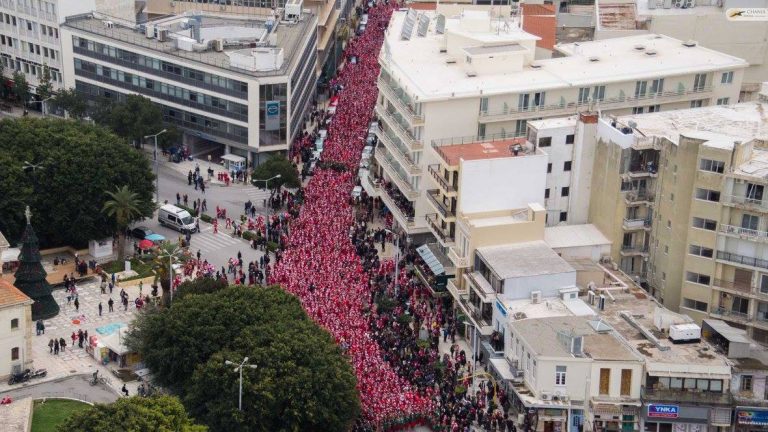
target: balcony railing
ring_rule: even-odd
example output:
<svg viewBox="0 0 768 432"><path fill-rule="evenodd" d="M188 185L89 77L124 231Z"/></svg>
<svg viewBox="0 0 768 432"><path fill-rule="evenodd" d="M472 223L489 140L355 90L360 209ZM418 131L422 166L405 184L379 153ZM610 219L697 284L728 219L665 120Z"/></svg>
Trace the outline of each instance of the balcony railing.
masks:
<svg viewBox="0 0 768 432"><path fill-rule="evenodd" d="M375 157L380 166L382 166L400 190L400 192L410 200L415 200L418 196L418 192L411 185L409 179L405 178L394 166L382 150L382 148L377 148L375 151Z"/></svg>
<svg viewBox="0 0 768 432"><path fill-rule="evenodd" d="M726 234L733 235L756 240L764 241L768 241L768 232L751 229L732 225L720 224L719 227L719 231Z"/></svg>
<svg viewBox="0 0 768 432"><path fill-rule="evenodd" d="M523 132L516 134L509 133L497 134L491 134L479 136L475 135L467 136L461 136L444 138L436 140L432 140L431 146L442 159L445 164L449 167L453 167L455 162L450 161L441 147L480 143L487 143L499 141L508 141L518 139L520 139L520 144L523 144L525 133Z"/></svg>
<svg viewBox="0 0 768 432"><path fill-rule="evenodd" d="M420 174L422 170L420 166L414 162L408 154L407 154L396 144L391 136L379 128L376 133L380 140L391 154L392 153L401 165L407 170L409 174L416 175Z"/></svg>
<svg viewBox="0 0 768 432"><path fill-rule="evenodd" d="M401 140L413 150L419 150L423 149L423 143L417 139L400 124L393 114L388 111L380 105L376 105L375 110L379 118L384 120L387 125L396 133Z"/></svg>
<svg viewBox="0 0 768 432"><path fill-rule="evenodd" d="M641 254L648 253L649 248L647 247L649 246L641 245L622 245L621 248L621 253L626 255L629 254Z"/></svg>
<svg viewBox="0 0 768 432"><path fill-rule="evenodd" d="M437 182L443 190L443 192L447 194L452 193L457 191L440 173L436 167L440 165L428 165L428 171L431 175Z"/></svg>
<svg viewBox="0 0 768 432"><path fill-rule="evenodd" d="M456 283L456 278L450 278L447 282L447 290L450 292L454 299L458 300L462 295L467 295L468 293L466 285L462 291Z"/></svg>
<svg viewBox="0 0 768 432"><path fill-rule="evenodd" d="M415 226L415 221L413 216L408 216L403 210L398 207L396 200L385 187L380 188L381 193L380 197L384 203L396 219L406 227L411 227Z"/></svg>
<svg viewBox="0 0 768 432"><path fill-rule="evenodd" d="M717 251L717 259L730 262L758 268L768 269L768 260L760 259L722 251Z"/></svg>
<svg viewBox="0 0 768 432"><path fill-rule="evenodd" d="M744 206L749 208L764 211L768 211L768 200L752 198L741 195L742 196L732 195L726 195L724 201L724 202L728 204L732 204Z"/></svg>
<svg viewBox="0 0 768 432"><path fill-rule="evenodd" d="M749 283L730 281L719 279L714 279L713 283L715 286L731 290L738 291L746 293L750 293L752 290L751 286Z"/></svg>
<svg viewBox="0 0 768 432"><path fill-rule="evenodd" d="M479 119L481 123L506 121L532 117L555 116L574 113L590 109L591 102L579 103L575 102L540 106L516 107L511 105L504 110L481 112ZM706 97L712 90L712 86L705 86L700 88L684 91L672 91L629 97L621 97L604 99L594 102L602 109L618 109L644 105L675 102Z"/></svg>
<svg viewBox="0 0 768 432"><path fill-rule="evenodd" d="M721 393L701 391L687 391L667 389L651 389L643 386L641 396L644 402L683 402L703 405L707 404L728 405L732 404L732 396L730 392Z"/></svg>
<svg viewBox="0 0 768 432"><path fill-rule="evenodd" d="M412 125L423 124L424 118L423 114L417 114L413 108L400 97L397 93L397 91L387 80L380 77L378 80L378 87L380 92L384 93L389 101L398 108L400 112Z"/></svg>
<svg viewBox="0 0 768 432"><path fill-rule="evenodd" d="M722 306L716 306L711 309L711 314L723 317L727 317L732 319L736 319L740 321L746 321L750 319L749 314L744 312L734 311Z"/></svg>
<svg viewBox="0 0 768 432"><path fill-rule="evenodd" d="M437 214L428 214L424 216L430 229L435 236L440 239L444 246L450 243L454 243L454 238L448 230L441 228L440 223L437 219Z"/></svg>
<svg viewBox="0 0 768 432"><path fill-rule="evenodd" d="M625 197L624 195L625 200L629 203L649 202L653 202L655 197L652 193L646 190L640 190L642 191L635 190L625 191Z"/></svg>
<svg viewBox="0 0 768 432"><path fill-rule="evenodd" d="M435 189L431 189L426 191L429 202L433 204L433 205L444 218L450 218L455 216L454 212L440 200L437 198L440 194L439 190Z"/></svg>
<svg viewBox="0 0 768 432"><path fill-rule="evenodd" d="M457 268L465 268L469 267L469 258L464 256L460 256L455 248L456 247L449 247L448 250L448 254L447 254L449 258L454 264Z"/></svg>
<svg viewBox="0 0 768 432"><path fill-rule="evenodd" d="M624 229L629 230L641 229L650 227L652 221L649 219L629 219L625 218L623 221L623 225Z"/></svg>

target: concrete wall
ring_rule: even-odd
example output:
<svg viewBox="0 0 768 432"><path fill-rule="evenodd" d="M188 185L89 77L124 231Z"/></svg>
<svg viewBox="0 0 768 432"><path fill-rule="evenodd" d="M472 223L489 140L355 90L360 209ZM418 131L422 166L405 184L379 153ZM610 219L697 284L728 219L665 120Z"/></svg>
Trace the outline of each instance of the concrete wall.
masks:
<svg viewBox="0 0 768 432"><path fill-rule="evenodd" d="M505 279L504 284L504 291L499 297L512 300L517 299L530 299L532 291L541 291L543 298L558 297L560 289L576 286L576 270L573 271L560 273L511 278Z"/></svg>
<svg viewBox="0 0 768 432"><path fill-rule="evenodd" d="M30 335L32 330L31 313L31 305L19 305L17 306L7 307L0 309L0 377L9 376L14 365L24 368L27 363L31 360L31 346ZM19 347L19 360L11 361L11 349ZM19 323L18 328L13 330L11 328L11 320L18 319Z"/></svg>
<svg viewBox="0 0 768 432"><path fill-rule="evenodd" d="M546 177L546 169L547 159L546 155L529 155L521 157L512 157L466 161L461 161L461 175L459 181L459 189L461 193L458 204L458 210L466 213L487 212L525 208L530 203L543 203Z"/></svg>

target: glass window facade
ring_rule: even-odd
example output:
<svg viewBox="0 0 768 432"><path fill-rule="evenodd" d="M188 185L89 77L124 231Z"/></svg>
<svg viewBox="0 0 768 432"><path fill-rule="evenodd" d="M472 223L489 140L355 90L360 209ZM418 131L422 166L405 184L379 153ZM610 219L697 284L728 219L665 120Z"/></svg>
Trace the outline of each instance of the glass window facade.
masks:
<svg viewBox="0 0 768 432"><path fill-rule="evenodd" d="M274 84L260 85L259 110L260 133L259 136L260 146L266 146L287 144L287 136L286 132L287 128L287 83ZM267 101L275 101L279 102L279 128L275 130L266 130L266 123L265 106Z"/></svg>

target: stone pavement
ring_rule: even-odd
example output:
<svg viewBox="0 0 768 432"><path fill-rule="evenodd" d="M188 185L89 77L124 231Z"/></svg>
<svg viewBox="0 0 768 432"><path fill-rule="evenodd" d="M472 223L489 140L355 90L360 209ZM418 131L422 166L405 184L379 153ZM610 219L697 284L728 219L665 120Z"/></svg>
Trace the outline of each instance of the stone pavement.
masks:
<svg viewBox="0 0 768 432"><path fill-rule="evenodd" d="M91 375L76 375L56 380L39 383L33 381L34 384L29 385L0 394L3 397L8 396L13 399L13 404L24 399L35 400L49 398L66 398L75 399L91 403L109 403L113 402L119 398L119 393L110 387L101 385L91 386L89 382Z"/></svg>
<svg viewBox="0 0 768 432"><path fill-rule="evenodd" d="M21 400L15 400L9 405L0 406L0 427L3 432L27 432L31 418L33 404L33 400L29 398Z"/></svg>

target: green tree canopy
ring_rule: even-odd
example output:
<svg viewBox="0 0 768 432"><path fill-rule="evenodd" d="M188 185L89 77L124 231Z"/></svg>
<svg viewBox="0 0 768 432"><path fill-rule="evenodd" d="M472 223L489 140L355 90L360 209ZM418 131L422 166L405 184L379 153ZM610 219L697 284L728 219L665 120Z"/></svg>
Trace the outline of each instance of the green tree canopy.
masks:
<svg viewBox="0 0 768 432"><path fill-rule="evenodd" d="M40 76L36 90L37 95L40 101L44 100L51 96L53 91L51 72L49 67L45 63L42 68L41 76Z"/></svg>
<svg viewBox="0 0 768 432"><path fill-rule="evenodd" d="M44 247L67 245L82 247L90 240L110 237L118 228L116 222L101 211L109 197L105 192L114 190L118 186L125 186L136 193L139 199L138 208L142 217L151 217L153 210L153 176L147 159L120 139L101 127L63 120L26 118L15 120L5 119L0 121L0 181L0 230L14 243L20 238L26 222L23 214L25 203L33 209L33 225ZM42 169L24 171L24 161L43 165Z"/></svg>
<svg viewBox="0 0 768 432"><path fill-rule="evenodd" d="M178 300L187 295L194 294L205 294L214 293L224 289L228 286L226 282L220 279L206 278L199 278L194 280L183 282L178 286L174 295L174 299Z"/></svg>
<svg viewBox="0 0 768 432"><path fill-rule="evenodd" d="M117 226L119 238L118 245L118 261L123 262L125 251L125 231L129 224L141 218L142 214L140 209L141 205L140 195L132 191L126 186L116 187L115 192L109 191L104 192L110 197L102 206L102 211L108 216L113 219Z"/></svg>
<svg viewBox="0 0 768 432"><path fill-rule="evenodd" d="M61 432L142 432L146 431L163 432L204 432L208 430L205 426L195 425L186 412L183 405L177 398L168 396L156 396L147 398L140 397L122 398L111 404L98 404L84 410L75 413L58 426L57 430Z"/></svg>
<svg viewBox="0 0 768 432"><path fill-rule="evenodd" d="M73 89L66 89L58 92L54 98L50 101L51 107L62 109L66 111L68 115L76 119L80 119L84 117L88 114L88 106L86 101L83 96Z"/></svg>
<svg viewBox="0 0 768 432"><path fill-rule="evenodd" d="M26 77L22 72L16 71L13 75L13 92L17 99L21 102L23 106L28 102L30 95L30 87L26 79Z"/></svg>
<svg viewBox="0 0 768 432"><path fill-rule="evenodd" d="M131 142L143 143L143 137L148 135L157 133L164 129L162 111L159 105L152 103L148 98L138 95L127 95L125 99L104 105L93 114L94 120L98 123L108 127L116 134ZM159 142L163 139L161 135Z"/></svg>
<svg viewBox="0 0 768 432"><path fill-rule="evenodd" d="M201 286L187 288L189 292L174 302L170 309L152 309L140 315L127 339L127 344L139 352L159 383L176 390L193 416L210 427L212 431L296 431L317 430L337 431L348 430L359 413L359 404L354 373L350 364L330 335L308 318L297 299L278 287L261 288L231 287L205 294L190 293L196 289L207 290ZM224 360L239 361L249 356L249 363L257 365L256 369L245 369L243 375L243 413L237 410L239 377Z"/></svg>
<svg viewBox="0 0 768 432"><path fill-rule="evenodd" d="M265 182L256 180L265 180L280 175L280 178L274 178L268 182L270 189L277 189L282 186L293 188L301 187L301 183L297 170L289 160L280 155L274 155L266 161L255 168L252 175L252 182L254 186L261 188L265 188Z"/></svg>

